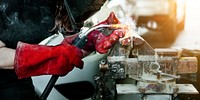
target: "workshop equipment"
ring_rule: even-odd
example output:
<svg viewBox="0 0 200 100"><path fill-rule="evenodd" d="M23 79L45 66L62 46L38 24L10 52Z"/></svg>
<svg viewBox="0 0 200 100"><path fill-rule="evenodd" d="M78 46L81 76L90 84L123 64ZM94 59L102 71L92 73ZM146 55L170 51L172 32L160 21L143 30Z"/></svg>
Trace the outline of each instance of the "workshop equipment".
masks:
<svg viewBox="0 0 200 100"><path fill-rule="evenodd" d="M176 49L168 48L153 48L141 37L133 30L128 30L131 32L128 32L130 37L126 37L120 40L116 46L112 49L110 53L106 59L102 59L99 64L100 72L98 80L95 81L100 81L99 78L102 81L97 83L108 84L100 88L105 88L114 85L110 90L111 94L114 88L116 89L114 95L118 96L123 95L138 94L142 94L141 99L146 100L146 95L171 95L171 99L176 99L177 94L197 94L199 93L196 89L192 84L177 84L176 81L177 79L181 78L181 75L186 74L193 74L197 73L198 67L198 62L196 57L180 57L180 50ZM107 98L107 95L100 94L100 97L98 93L97 97ZM98 89L101 90L103 89Z"/></svg>

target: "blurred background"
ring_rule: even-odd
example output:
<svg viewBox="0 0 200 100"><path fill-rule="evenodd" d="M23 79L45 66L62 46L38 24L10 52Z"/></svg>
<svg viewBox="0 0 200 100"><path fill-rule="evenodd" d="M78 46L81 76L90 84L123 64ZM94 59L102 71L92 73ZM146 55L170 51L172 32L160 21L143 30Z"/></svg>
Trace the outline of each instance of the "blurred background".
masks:
<svg viewBox="0 0 200 100"><path fill-rule="evenodd" d="M91 17L88 21L91 24L95 24L103 20L108 16L111 11L115 12L117 16L121 21L125 20L126 16L130 16L137 27L138 34L142 37L154 48L175 48L188 49L187 56L195 56L199 59L198 66L200 66L200 12L198 11L200 8L200 0L109 0L102 8L98 13ZM195 76L196 80L191 81L190 79L182 79L176 81L179 83L184 83L193 84L198 91L200 91L200 68ZM180 100L200 100L200 95L193 95L179 95Z"/></svg>

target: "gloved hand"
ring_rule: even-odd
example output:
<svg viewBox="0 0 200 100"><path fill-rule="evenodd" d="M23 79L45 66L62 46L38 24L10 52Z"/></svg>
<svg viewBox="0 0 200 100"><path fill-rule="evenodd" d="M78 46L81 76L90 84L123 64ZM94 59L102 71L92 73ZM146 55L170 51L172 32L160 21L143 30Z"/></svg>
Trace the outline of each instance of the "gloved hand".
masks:
<svg viewBox="0 0 200 100"><path fill-rule="evenodd" d="M95 51L95 50L100 53L107 53L109 49L113 47L113 46L119 39L120 38L124 36L126 30L122 29L116 29L114 30L107 36L98 30L95 30L89 33L87 37L87 42L85 46L84 45L83 50L90 51ZM119 20L117 18L113 12L111 12L109 16L106 20L99 23L98 25L102 25L102 24L106 25L113 24L120 24ZM76 35L71 36L64 39L64 42L70 43L74 42L72 41L77 37L77 33Z"/></svg>
<svg viewBox="0 0 200 100"><path fill-rule="evenodd" d="M70 45L66 43L65 44L63 43L59 45L55 46L51 46L37 45L30 44L19 42L17 46L15 59L14 64L14 68L19 79L25 78L33 76L46 75L58 75L62 76L65 75L73 69L74 67L75 66L81 69L83 68L83 62L81 59L83 55L81 50L78 48L74 46Z"/></svg>

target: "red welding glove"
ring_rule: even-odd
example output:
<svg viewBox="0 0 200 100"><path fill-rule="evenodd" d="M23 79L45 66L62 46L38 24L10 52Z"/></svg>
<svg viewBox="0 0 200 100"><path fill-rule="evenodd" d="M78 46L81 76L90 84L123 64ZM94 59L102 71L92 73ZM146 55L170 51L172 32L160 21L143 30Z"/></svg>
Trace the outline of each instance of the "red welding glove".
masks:
<svg viewBox="0 0 200 100"><path fill-rule="evenodd" d="M87 42L83 49L83 50L90 51L95 51L95 50L100 53L107 53L110 48L112 48L112 47L119 39L120 38L124 36L125 32L125 30L123 29L117 29L113 30L110 34L110 35L107 36L98 30L95 30L88 34L87 38ZM102 24L106 25L113 24L117 24L121 23L119 21L113 12L111 12L109 16L106 20L99 23L98 25L102 25ZM64 41L70 43L74 40L77 35L72 36L67 38L66 37Z"/></svg>
<svg viewBox="0 0 200 100"><path fill-rule="evenodd" d="M17 46L14 64L14 68L19 79L25 78L33 76L46 75L58 75L62 76L65 75L73 69L74 67L75 66L81 69L83 68L83 62L81 59L83 55L81 50L78 48L74 46L67 44L68 43L58 45L56 46L52 46L36 45L19 42Z"/></svg>

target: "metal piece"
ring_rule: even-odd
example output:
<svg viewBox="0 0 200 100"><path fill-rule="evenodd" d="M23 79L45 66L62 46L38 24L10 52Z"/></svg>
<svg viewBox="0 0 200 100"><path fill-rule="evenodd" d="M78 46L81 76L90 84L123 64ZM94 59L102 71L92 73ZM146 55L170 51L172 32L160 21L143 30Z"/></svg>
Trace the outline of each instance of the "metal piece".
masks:
<svg viewBox="0 0 200 100"><path fill-rule="evenodd" d="M176 79L181 78L180 75L177 76L165 73L164 73L160 71L158 71L159 74L164 76L168 76Z"/></svg>
<svg viewBox="0 0 200 100"><path fill-rule="evenodd" d="M105 59L104 59L100 61L100 66L99 64L100 70L100 71L105 72L109 70L108 64L107 63Z"/></svg>
<svg viewBox="0 0 200 100"><path fill-rule="evenodd" d="M173 93L182 94L197 94L199 93L195 87L191 84L177 84L173 87L172 87L170 91L164 91L159 94L175 94ZM132 84L116 84L117 94L121 95L122 94L134 94L141 93L139 90L139 89L136 85ZM144 93L147 94L154 94L158 92L150 92L148 93ZM178 91L177 89L178 87Z"/></svg>
<svg viewBox="0 0 200 100"><path fill-rule="evenodd" d="M177 68L178 68L178 72L176 73L181 74L185 74L188 73L186 74L193 73L197 73L198 67L198 62L196 57L181 57L179 60L179 64Z"/></svg>
<svg viewBox="0 0 200 100"><path fill-rule="evenodd" d="M178 78L182 78L178 74L183 71L179 71L178 67L187 69L190 71L185 73L188 73L197 72L197 59L193 58L194 57L184 59L180 57L179 52L178 50L174 49L166 49L162 48L158 49L154 49L143 39L139 36L135 34L131 37L133 38L127 38L129 37L124 38L117 44L115 46L112 50L107 58L107 62L109 66L108 75L109 76L114 79L118 82L118 80L125 80L124 82L120 82L116 85L117 95L126 94L133 94L140 93L146 95L147 93L148 95L155 94L160 94L175 95L183 93L186 94L198 94L198 92L194 87L193 85L189 84L184 85L180 84L176 84L176 79ZM133 80L137 81L137 83L133 82L126 82L127 79ZM188 69L188 68L192 68L193 69ZM144 97L143 99L145 99L145 95ZM128 43L124 43L127 42L128 40Z"/></svg>

